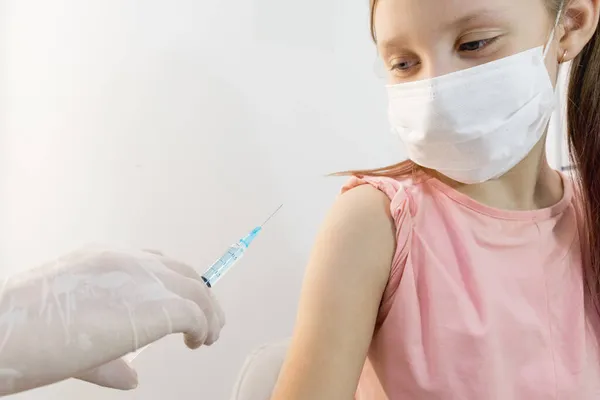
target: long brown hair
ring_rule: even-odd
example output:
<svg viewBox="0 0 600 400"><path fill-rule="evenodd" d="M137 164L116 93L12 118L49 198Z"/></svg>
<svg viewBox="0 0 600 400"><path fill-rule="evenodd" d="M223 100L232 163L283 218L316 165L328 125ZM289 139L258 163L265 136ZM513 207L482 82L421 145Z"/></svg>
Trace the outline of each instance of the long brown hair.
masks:
<svg viewBox="0 0 600 400"><path fill-rule="evenodd" d="M576 178L580 189L585 225L585 234L583 238L584 254L589 253L589 258L584 261L583 275L584 279L584 287L589 303L598 314L600 314L600 181L597 177L600 171L600 29L597 28L592 38L577 57L572 61L568 94L567 117L567 125L570 157L576 169ZM560 4L560 0L551 0L555 3Z"/></svg>
<svg viewBox="0 0 600 400"><path fill-rule="evenodd" d="M575 168L575 177L577 181L584 219L583 235L582 239L583 253L590 255L583 263L583 275L586 300L596 313L600 315L600 179L596 176L600 175L600 28L597 28L592 38L572 63L568 93L567 116L567 130L570 156ZM409 160L383 168L351 171L341 174L348 174L374 176L403 177L411 174L420 167ZM370 0L370 23L373 42L377 41L374 23L377 0ZM545 0L554 16L561 11L562 6L571 0Z"/></svg>

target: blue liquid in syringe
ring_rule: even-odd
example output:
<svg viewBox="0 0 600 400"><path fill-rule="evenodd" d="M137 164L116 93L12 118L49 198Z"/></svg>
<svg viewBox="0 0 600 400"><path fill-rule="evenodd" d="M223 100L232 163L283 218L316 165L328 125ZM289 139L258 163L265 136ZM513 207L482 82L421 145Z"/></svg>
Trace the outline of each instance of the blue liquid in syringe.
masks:
<svg viewBox="0 0 600 400"><path fill-rule="evenodd" d="M213 287L214 284L240 260L251 243L262 229L262 227L257 227L251 231L248 235L229 247L225 253L216 261L209 268L202 276L202 278L208 287Z"/></svg>
<svg viewBox="0 0 600 400"><path fill-rule="evenodd" d="M202 277L206 285L210 288L227 272L235 265L244 254L252 242L262 230L264 225L280 210L283 205L280 205L261 225L255 228L247 235L241 239L236 243L232 244L222 256L209 267Z"/></svg>

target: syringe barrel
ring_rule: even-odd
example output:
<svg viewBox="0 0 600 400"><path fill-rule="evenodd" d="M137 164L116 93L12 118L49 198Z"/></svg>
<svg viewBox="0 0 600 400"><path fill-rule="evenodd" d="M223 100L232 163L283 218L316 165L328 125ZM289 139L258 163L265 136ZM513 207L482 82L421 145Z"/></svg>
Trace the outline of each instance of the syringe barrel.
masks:
<svg viewBox="0 0 600 400"><path fill-rule="evenodd" d="M208 287L212 287L238 260L242 257L247 247L243 242L239 242L230 246L224 254L212 264L206 272L202 276L203 279Z"/></svg>

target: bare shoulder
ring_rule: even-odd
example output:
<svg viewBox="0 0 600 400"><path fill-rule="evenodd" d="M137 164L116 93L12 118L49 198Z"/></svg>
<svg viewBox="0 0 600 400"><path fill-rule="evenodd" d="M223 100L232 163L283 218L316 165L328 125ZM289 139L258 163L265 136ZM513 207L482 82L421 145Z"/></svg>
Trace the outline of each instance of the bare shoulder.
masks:
<svg viewBox="0 0 600 400"><path fill-rule="evenodd" d="M388 277L395 246L395 230L394 223L390 210L390 200L385 194L370 185L362 185L347 191L339 197L332 207L322 226L321 231L314 246L313 257L325 257L329 256L349 261L339 268L344 268L344 273L351 273L350 268L355 268L357 273L364 273L369 272L385 286ZM327 263L334 273L342 271L336 271L334 266L341 263Z"/></svg>
<svg viewBox="0 0 600 400"><path fill-rule="evenodd" d="M350 190L339 196L339 197L332 207L322 227L322 231L328 231L342 235L341 240L362 241L376 235L389 236L394 234L393 224L394 224L390 211L390 199L382 192L370 185L361 185Z"/></svg>

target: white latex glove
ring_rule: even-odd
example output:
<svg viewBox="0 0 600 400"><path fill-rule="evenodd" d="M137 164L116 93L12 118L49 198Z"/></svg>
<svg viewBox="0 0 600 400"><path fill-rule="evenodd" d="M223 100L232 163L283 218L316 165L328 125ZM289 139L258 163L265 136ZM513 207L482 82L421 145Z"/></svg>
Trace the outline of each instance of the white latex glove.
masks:
<svg viewBox="0 0 600 400"><path fill-rule="evenodd" d="M157 253L90 249L77 252L37 269L0 281L0 396L19 392L75 377L103 386L120 389L131 389L137 386L137 374L121 357L172 333L184 333L186 346L196 348L204 344L209 345L216 341L224 324L224 316L217 302L194 269Z"/></svg>

